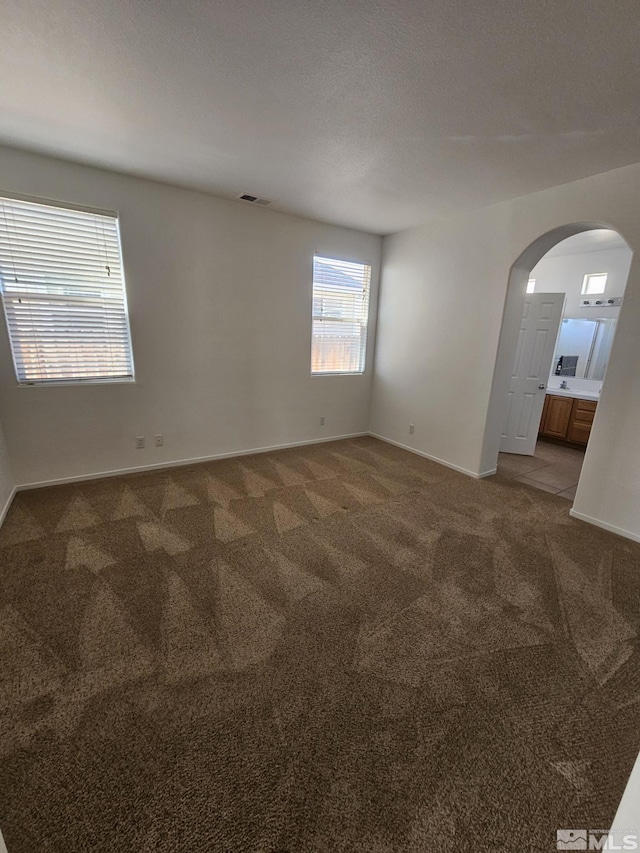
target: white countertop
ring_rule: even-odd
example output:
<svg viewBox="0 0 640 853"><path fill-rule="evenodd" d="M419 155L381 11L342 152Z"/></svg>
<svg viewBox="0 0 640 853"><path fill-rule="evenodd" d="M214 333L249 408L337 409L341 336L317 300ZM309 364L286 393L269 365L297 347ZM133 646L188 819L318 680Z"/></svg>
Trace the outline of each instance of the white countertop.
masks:
<svg viewBox="0 0 640 853"><path fill-rule="evenodd" d="M595 393L587 391L574 390L570 388L565 389L553 388L547 385L546 393L551 395L582 399L593 401L598 401L600 397L599 393Z"/></svg>

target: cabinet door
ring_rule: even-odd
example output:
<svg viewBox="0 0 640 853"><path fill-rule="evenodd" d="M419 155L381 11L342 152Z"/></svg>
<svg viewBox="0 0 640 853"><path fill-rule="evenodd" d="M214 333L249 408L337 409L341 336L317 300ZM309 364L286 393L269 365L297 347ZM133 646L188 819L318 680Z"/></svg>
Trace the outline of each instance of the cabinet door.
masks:
<svg viewBox="0 0 640 853"><path fill-rule="evenodd" d="M590 437L591 425L576 421L572 421L569 428L567 436L569 441L582 445L586 445Z"/></svg>
<svg viewBox="0 0 640 853"><path fill-rule="evenodd" d="M544 429L548 410L549 404L551 398L550 395L546 394L545 397L542 414L540 422L539 431L539 435L544 433Z"/></svg>
<svg viewBox="0 0 640 853"><path fill-rule="evenodd" d="M542 434L557 438L566 439L571 418L574 400L568 397L560 397L552 395L548 395L549 401L546 410L546 414L542 429Z"/></svg>

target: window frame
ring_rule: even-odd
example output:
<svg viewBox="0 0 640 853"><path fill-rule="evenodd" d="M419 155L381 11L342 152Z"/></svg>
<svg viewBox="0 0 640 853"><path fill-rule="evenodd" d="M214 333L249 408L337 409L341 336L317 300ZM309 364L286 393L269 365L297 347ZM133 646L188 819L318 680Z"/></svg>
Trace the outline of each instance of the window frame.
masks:
<svg viewBox="0 0 640 853"><path fill-rule="evenodd" d="M128 349L129 362L131 367L131 374L111 378L102 376L82 378L21 380L9 324L3 284L0 277L0 299L7 337L7 342L11 357L15 382L18 388L54 387L100 385L136 384L136 376L129 308L123 257L119 211L95 207L52 199L0 190L0 199L29 203L69 211L111 218L114 222L117 242L122 292L123 315L126 333L124 340Z"/></svg>
<svg viewBox="0 0 640 853"><path fill-rule="evenodd" d="M370 261L351 257L339 256L332 254L317 251L313 254L311 266L311 326L309 368L311 377L342 377L363 376L366 372L369 347L369 332L373 266ZM325 260L368 267L369 273L366 315L366 321L360 324L364 331L364 345L362 355L362 370L313 370L314 321L321 318L316 317L313 310L315 283L314 270L317 257ZM338 322L353 323L353 321L340 318L334 318Z"/></svg>

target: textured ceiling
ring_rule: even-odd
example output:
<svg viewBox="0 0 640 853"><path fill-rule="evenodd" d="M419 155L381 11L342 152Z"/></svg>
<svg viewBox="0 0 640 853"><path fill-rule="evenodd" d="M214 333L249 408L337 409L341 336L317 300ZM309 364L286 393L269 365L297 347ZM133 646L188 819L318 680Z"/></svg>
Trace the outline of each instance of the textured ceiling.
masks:
<svg viewBox="0 0 640 853"><path fill-rule="evenodd" d="M640 6L635 0L268 0L3 0L0 63L0 142L231 196L246 192L273 199L277 208L385 234L440 216L517 196L640 160L638 79L640 75Z"/></svg>

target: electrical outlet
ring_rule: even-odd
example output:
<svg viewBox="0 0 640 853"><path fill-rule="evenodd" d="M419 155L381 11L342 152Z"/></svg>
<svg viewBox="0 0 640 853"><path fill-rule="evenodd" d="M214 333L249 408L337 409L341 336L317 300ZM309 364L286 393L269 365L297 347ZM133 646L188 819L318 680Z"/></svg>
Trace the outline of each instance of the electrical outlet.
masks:
<svg viewBox="0 0 640 853"><path fill-rule="evenodd" d="M163 436L162 434L158 434L154 436L154 443L156 447L160 447L163 446Z"/></svg>
<svg viewBox="0 0 640 853"><path fill-rule="evenodd" d="M413 435L415 431L415 425L411 424L409 424L409 434Z"/></svg>
<svg viewBox="0 0 640 853"><path fill-rule="evenodd" d="M140 436L135 438L136 445L136 449L144 449L145 445L145 438L142 436Z"/></svg>
<svg viewBox="0 0 640 853"><path fill-rule="evenodd" d="M325 425L325 418L326 417L322 416L320 418L320 425L323 426Z"/></svg>

